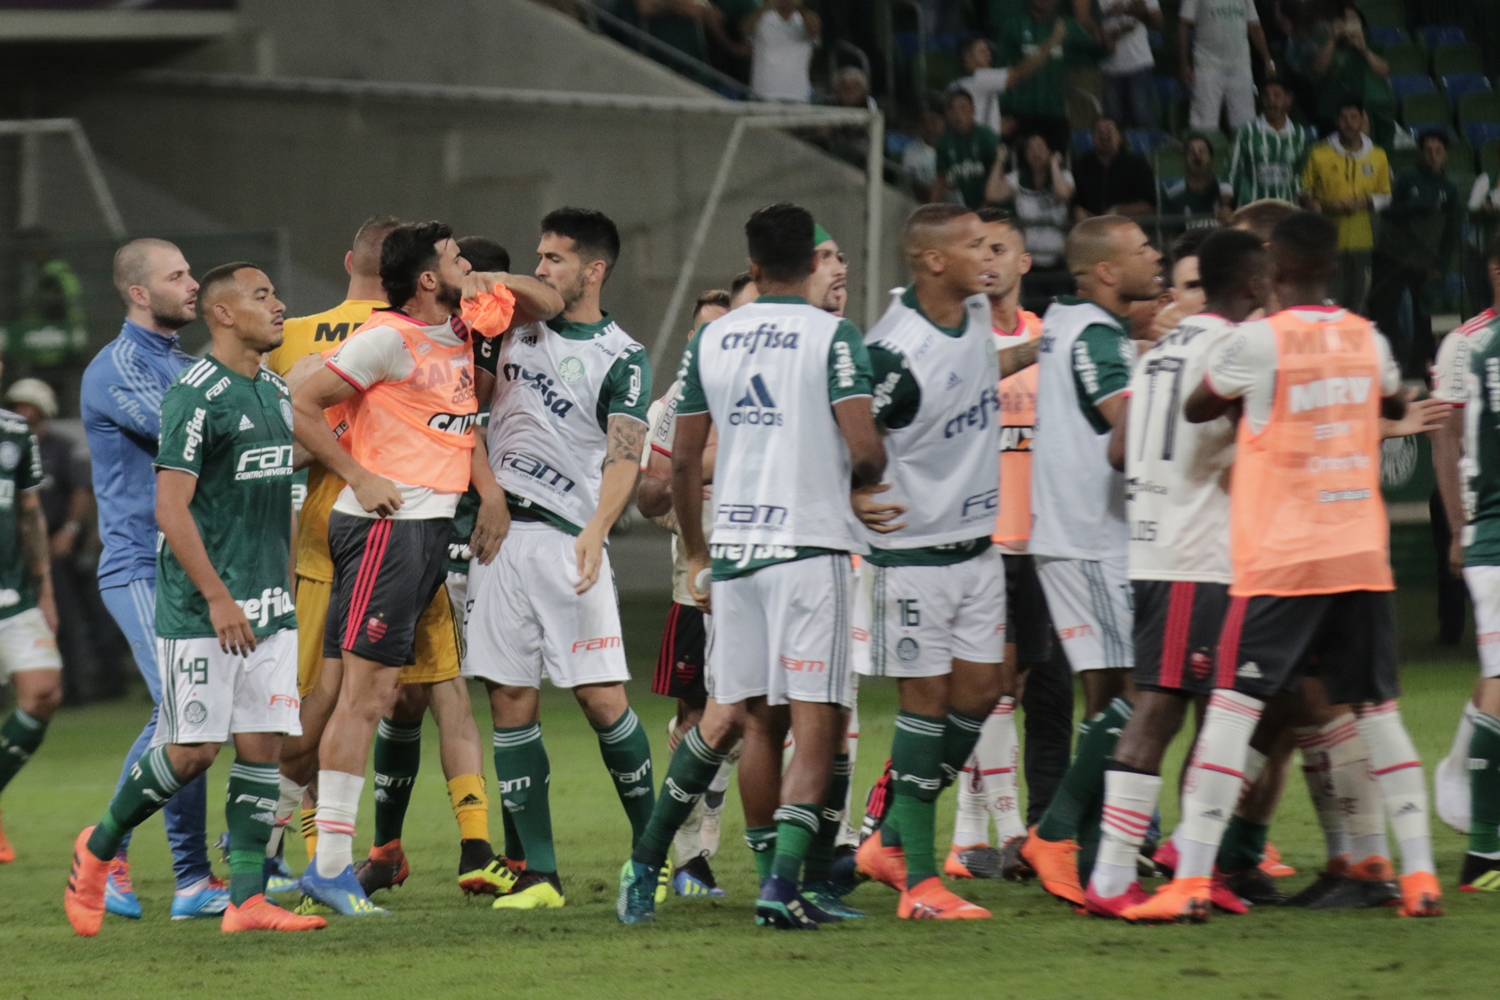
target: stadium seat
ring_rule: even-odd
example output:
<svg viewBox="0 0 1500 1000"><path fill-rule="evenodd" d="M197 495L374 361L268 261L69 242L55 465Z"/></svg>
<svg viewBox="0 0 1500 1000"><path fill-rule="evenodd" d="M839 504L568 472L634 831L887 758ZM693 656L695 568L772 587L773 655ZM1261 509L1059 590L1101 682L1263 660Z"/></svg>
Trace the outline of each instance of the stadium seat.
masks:
<svg viewBox="0 0 1500 1000"><path fill-rule="evenodd" d="M1446 96L1435 91L1414 94L1401 100L1401 121L1410 128L1415 128L1414 123L1448 123L1452 117L1452 109Z"/></svg>
<svg viewBox="0 0 1500 1000"><path fill-rule="evenodd" d="M1460 73L1469 73L1484 74L1484 64L1482 51L1478 45L1470 44L1447 45L1434 49L1432 55L1432 73L1439 77Z"/></svg>
<svg viewBox="0 0 1500 1000"><path fill-rule="evenodd" d="M1459 123L1464 126L1482 122L1500 122L1500 94L1486 90L1467 94L1457 103Z"/></svg>
<svg viewBox="0 0 1500 1000"><path fill-rule="evenodd" d="M1479 148L1479 168L1490 177L1492 185L1500 176L1500 138L1482 144Z"/></svg>
<svg viewBox="0 0 1500 1000"><path fill-rule="evenodd" d="M892 131L885 134L885 154L887 158L900 159L907 145L914 141L914 137L905 133Z"/></svg>
<svg viewBox="0 0 1500 1000"><path fill-rule="evenodd" d="M1383 52L1388 49L1411 44L1410 36L1404 27L1393 25L1381 25L1372 23L1367 30L1367 38L1370 44L1378 51Z"/></svg>
<svg viewBox="0 0 1500 1000"><path fill-rule="evenodd" d="M1449 164L1445 172L1446 176L1456 187L1461 203L1466 205L1469 194L1472 189L1477 175L1471 167L1461 169L1455 166L1450 156Z"/></svg>
<svg viewBox="0 0 1500 1000"><path fill-rule="evenodd" d="M1395 98L1399 101L1414 94L1433 92L1437 89L1432 80L1426 73L1392 73L1388 80Z"/></svg>
<svg viewBox="0 0 1500 1000"><path fill-rule="evenodd" d="M1181 144L1174 142L1167 142L1156 148L1151 158L1154 171L1159 181L1175 180L1184 176L1184 150Z"/></svg>
<svg viewBox="0 0 1500 1000"><path fill-rule="evenodd" d="M1391 74L1414 74L1427 75L1429 60L1425 50L1413 44L1408 43L1393 47L1382 53L1389 66Z"/></svg>
<svg viewBox="0 0 1500 1000"><path fill-rule="evenodd" d="M1471 73L1454 73L1442 77L1443 88L1451 102L1456 103L1468 94L1480 91L1489 91L1491 87L1489 80L1481 74ZM1393 77L1391 82L1394 89L1395 82Z"/></svg>
<svg viewBox="0 0 1500 1000"><path fill-rule="evenodd" d="M1408 169L1415 167L1421 158L1418 149L1408 147L1389 150L1387 156L1391 173L1393 177Z"/></svg>
<svg viewBox="0 0 1500 1000"><path fill-rule="evenodd" d="M1467 37L1462 27L1451 25L1424 25L1415 30L1423 45L1430 50L1435 49L1441 46L1460 45L1467 42Z"/></svg>
<svg viewBox="0 0 1500 1000"><path fill-rule="evenodd" d="M1475 165L1474 146L1461 136L1450 137L1448 161L1451 169L1466 172L1473 172Z"/></svg>
<svg viewBox="0 0 1500 1000"><path fill-rule="evenodd" d="M1471 147L1482 147L1489 143L1500 140L1500 122L1492 121L1483 121L1468 124L1464 126L1463 131L1465 137Z"/></svg>
<svg viewBox="0 0 1500 1000"><path fill-rule="evenodd" d="M1146 156L1166 142L1169 138L1166 132L1160 129L1144 128L1135 128L1126 130L1125 136L1128 146L1136 153Z"/></svg>
<svg viewBox="0 0 1500 1000"><path fill-rule="evenodd" d="M1153 80L1159 107L1167 108L1185 96L1185 92L1177 77L1162 75L1156 75Z"/></svg>
<svg viewBox="0 0 1500 1000"><path fill-rule="evenodd" d="M1403 27L1406 23L1406 15L1404 5L1400 0L1367 0L1359 5L1370 27Z"/></svg>

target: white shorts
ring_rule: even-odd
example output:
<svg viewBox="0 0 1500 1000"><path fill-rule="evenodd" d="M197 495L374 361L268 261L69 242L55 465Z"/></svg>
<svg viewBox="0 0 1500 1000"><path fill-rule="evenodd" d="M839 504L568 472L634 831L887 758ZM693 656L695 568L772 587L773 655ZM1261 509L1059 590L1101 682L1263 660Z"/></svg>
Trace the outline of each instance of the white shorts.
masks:
<svg viewBox="0 0 1500 1000"><path fill-rule="evenodd" d="M1465 566L1463 576L1472 600L1478 652L1482 678L1500 677L1500 566L1487 566Z"/></svg>
<svg viewBox="0 0 1500 1000"><path fill-rule="evenodd" d="M830 554L769 566L748 575L712 583L713 627L709 638L706 683L709 696L722 703L735 704L754 697L765 697L769 705L785 705L791 701L837 704L852 708L851 644L852 571L849 556Z"/></svg>
<svg viewBox="0 0 1500 1000"><path fill-rule="evenodd" d="M0 684L15 673L40 670L61 670L62 666L55 636L47 625L40 608L32 608L0 621Z"/></svg>
<svg viewBox="0 0 1500 1000"><path fill-rule="evenodd" d="M467 650L466 646L468 607L468 574L449 571L445 582L459 641L459 656L461 665L467 662Z"/></svg>
<svg viewBox="0 0 1500 1000"><path fill-rule="evenodd" d="M1007 616L1004 565L1001 551L993 546L976 557L949 566L917 566L871 567L870 602L873 613L871 648L872 664L860 671L871 675L904 678L942 676L951 673L953 659L996 664L1003 662Z"/></svg>
<svg viewBox="0 0 1500 1000"><path fill-rule="evenodd" d="M543 522L514 522L495 559L488 566L472 561L468 590L464 675L507 686L539 688L544 676L560 688L629 681L616 593L607 548L596 583L582 595L575 594L577 560L574 537Z"/></svg>
<svg viewBox="0 0 1500 1000"><path fill-rule="evenodd" d="M1074 674L1092 670L1132 668L1134 664L1133 635L1133 594L1127 571L1127 558L1123 556L1101 560L1063 559L1036 555L1035 562L1057 636Z"/></svg>
<svg viewBox="0 0 1500 1000"><path fill-rule="evenodd" d="M181 639L156 638L162 692L159 719L152 746L224 743L235 733L279 733L293 736L302 734L299 716L297 629L285 629L259 639L255 650L246 656L223 652L217 637Z"/></svg>

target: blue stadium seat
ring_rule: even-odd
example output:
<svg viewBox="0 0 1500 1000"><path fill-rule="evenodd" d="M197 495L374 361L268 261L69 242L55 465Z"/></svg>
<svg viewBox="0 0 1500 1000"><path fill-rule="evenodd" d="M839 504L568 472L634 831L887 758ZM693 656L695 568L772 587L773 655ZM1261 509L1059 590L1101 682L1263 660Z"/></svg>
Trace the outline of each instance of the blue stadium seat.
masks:
<svg viewBox="0 0 1500 1000"><path fill-rule="evenodd" d="M1500 122L1472 122L1464 126L1464 134L1470 146L1474 148L1482 147L1487 143L1500 139Z"/></svg>
<svg viewBox="0 0 1500 1000"><path fill-rule="evenodd" d="M1366 32L1366 36L1369 42L1378 50L1409 44L1411 40L1409 35L1404 28L1386 25L1371 25Z"/></svg>
<svg viewBox="0 0 1500 1000"><path fill-rule="evenodd" d="M907 145L913 141L915 137L899 132L887 132L885 136L885 155L890 158L900 159Z"/></svg>
<svg viewBox="0 0 1500 1000"><path fill-rule="evenodd" d="M1158 104L1161 108L1168 108L1186 95L1177 77L1158 75L1153 78Z"/></svg>
<svg viewBox="0 0 1500 1000"><path fill-rule="evenodd" d="M1147 156L1169 139L1167 133L1161 129L1147 128L1136 128L1127 130L1125 134L1126 142L1133 151L1143 156Z"/></svg>
<svg viewBox="0 0 1500 1000"><path fill-rule="evenodd" d="M1450 25L1425 25L1416 29L1418 35L1426 47L1430 49L1445 45L1452 45L1463 44L1468 41L1463 28L1458 26Z"/></svg>
<svg viewBox="0 0 1500 1000"><path fill-rule="evenodd" d="M1425 74L1411 73L1392 73L1389 78L1389 82L1395 97L1399 101L1414 94L1434 92L1436 88L1431 78Z"/></svg>
<svg viewBox="0 0 1500 1000"><path fill-rule="evenodd" d="M1456 105L1464 95L1479 91L1487 91L1491 89L1490 81L1481 74L1475 73L1453 73L1442 77L1443 89L1447 92L1450 102ZM1395 81L1393 76L1391 82L1394 90ZM1398 91L1397 98L1403 96Z"/></svg>

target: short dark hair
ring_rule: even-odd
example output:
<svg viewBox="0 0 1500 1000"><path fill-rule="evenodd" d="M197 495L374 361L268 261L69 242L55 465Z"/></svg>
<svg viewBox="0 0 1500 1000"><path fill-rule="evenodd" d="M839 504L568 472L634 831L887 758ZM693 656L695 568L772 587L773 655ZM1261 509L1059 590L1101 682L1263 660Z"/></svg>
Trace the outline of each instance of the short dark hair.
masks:
<svg viewBox="0 0 1500 1000"><path fill-rule="evenodd" d="M419 278L422 273L431 269L438 258L436 244L453 237L451 226L437 221L399 225L387 234L381 246L379 276L390 306L400 308L415 297Z"/></svg>
<svg viewBox="0 0 1500 1000"><path fill-rule="evenodd" d="M1281 77L1269 77L1263 81L1262 88L1262 92L1266 88L1274 86L1291 95L1292 91L1289 83Z"/></svg>
<svg viewBox="0 0 1500 1000"><path fill-rule="evenodd" d="M1230 217L1229 225L1234 228L1241 228L1253 232L1264 242L1268 242L1276 224L1282 219L1299 210L1295 204L1280 199L1267 198L1254 201L1237 209Z"/></svg>
<svg viewBox="0 0 1500 1000"><path fill-rule="evenodd" d="M1417 135L1416 146L1420 150L1430 138L1440 142L1446 150L1450 147L1450 138L1445 129L1435 127L1425 129Z"/></svg>
<svg viewBox="0 0 1500 1000"><path fill-rule="evenodd" d="M966 100L973 106L975 102L973 96L969 91L960 85L955 83L949 86L943 96L943 105L945 110L951 107L954 101L959 98Z"/></svg>
<svg viewBox="0 0 1500 1000"><path fill-rule="evenodd" d="M1236 229L1200 230L1209 233L1198 248L1199 279L1206 298L1216 299L1226 296L1242 285L1245 280L1256 273L1255 255L1264 255L1264 243L1252 232Z"/></svg>
<svg viewBox="0 0 1500 1000"><path fill-rule="evenodd" d="M351 249L352 257L350 266L352 274L363 277L373 277L378 275L379 270L381 246L386 235L402 223L399 218L389 215L376 215L367 218L356 232Z"/></svg>
<svg viewBox="0 0 1500 1000"><path fill-rule="evenodd" d="M583 261L591 262L601 260L606 264L605 281L609 277L620 255L621 242L617 227L611 219L598 210L564 207L547 214L541 222L541 233L566 237L574 240L574 249Z"/></svg>
<svg viewBox="0 0 1500 1000"><path fill-rule="evenodd" d="M1271 249L1279 264L1294 272L1302 273L1313 279L1325 277L1333 273L1338 258L1338 226L1325 216L1311 211L1300 210L1287 216L1277 223L1271 237Z"/></svg>
<svg viewBox="0 0 1500 1000"><path fill-rule="evenodd" d="M730 292L731 299L739 295L741 291L753 281L753 277L750 271L744 271L739 274L731 281Z"/></svg>
<svg viewBox="0 0 1500 1000"><path fill-rule="evenodd" d="M1174 240L1170 247L1171 257L1173 264L1187 257L1199 256L1202 244L1214 230L1206 228L1193 228L1185 231Z"/></svg>
<svg viewBox="0 0 1500 1000"><path fill-rule="evenodd" d="M511 260L508 250L496 241L487 237L474 235L460 238L456 241L459 248L460 255L466 259L475 271L484 272L510 272Z"/></svg>
<svg viewBox="0 0 1500 1000"><path fill-rule="evenodd" d="M1008 225L1014 228L1019 228L1020 224L1014 212L1009 209L1000 206L986 205L974 210L981 222L986 224L999 223Z"/></svg>
<svg viewBox="0 0 1500 1000"><path fill-rule="evenodd" d="M715 306L728 310L731 303L731 292L721 289L711 289L702 293L696 300L691 315L696 316L704 307Z"/></svg>
<svg viewBox="0 0 1500 1000"><path fill-rule="evenodd" d="M1351 94L1347 94L1338 101L1336 108L1336 114L1340 114L1347 108L1354 108L1362 112L1365 110L1365 104L1361 98Z"/></svg>
<svg viewBox="0 0 1500 1000"><path fill-rule="evenodd" d="M1190 132L1182 139L1184 152L1195 142L1201 142L1208 146L1211 155L1214 150L1214 145L1211 139L1206 135L1200 132Z"/></svg>
<svg viewBox="0 0 1500 1000"><path fill-rule="evenodd" d="M199 278L198 298L199 302L209 302L218 285L232 282L238 271L245 269L265 270L257 264L245 261L236 261L215 266Z"/></svg>
<svg viewBox="0 0 1500 1000"><path fill-rule="evenodd" d="M779 202L758 210L751 215L745 225L748 252L751 260L758 265L765 277L776 283L788 284L797 282L809 276L814 269L815 227L812 215L805 208L786 202Z"/></svg>

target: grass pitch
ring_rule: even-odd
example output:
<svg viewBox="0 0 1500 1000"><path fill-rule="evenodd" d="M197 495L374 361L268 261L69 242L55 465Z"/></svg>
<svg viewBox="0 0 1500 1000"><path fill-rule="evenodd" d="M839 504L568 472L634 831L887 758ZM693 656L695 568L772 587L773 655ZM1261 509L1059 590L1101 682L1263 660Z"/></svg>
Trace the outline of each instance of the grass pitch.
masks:
<svg viewBox="0 0 1500 1000"><path fill-rule="evenodd" d="M311 934L222 936L216 920L170 922L171 871L159 817L145 824L132 847L135 881L147 915L138 923L109 916L98 939L75 938L60 906L72 838L106 808L122 757L148 712L143 696L59 713L46 743L3 798L5 824L20 859L0 869L0 998L220 998L438 997L698 998L965 996L1116 998L1341 998L1487 996L1490 952L1500 928L1500 898L1452 891L1465 841L1433 820L1448 917L1430 921L1402 920L1391 910L1350 913L1265 910L1236 918L1216 916L1208 926L1142 928L1078 917L1032 884L966 883L960 891L995 912L990 922L904 924L894 919L895 895L880 885L863 885L850 899L869 919L811 934L776 933L753 926L754 875L733 786L716 871L729 896L719 901L668 899L654 927L623 928L613 913L617 872L629 849L629 831L591 733L568 694L549 689L543 695L543 725L553 769L552 805L567 906L557 911L506 914L463 899L456 888L457 834L447 800L431 723L404 839L414 872L405 887L376 898L393 911L389 918L334 919L327 930ZM1441 654L1422 641L1433 631L1432 597L1418 592L1401 600L1407 643L1403 712L1428 769L1447 751L1460 706L1476 677L1471 647ZM665 767L665 723L672 706L648 691L666 598L625 600L626 643L637 680L630 693L657 750L658 777ZM1300 875L1288 881L1294 890L1309 881L1322 860L1322 839L1299 777L1294 773L1271 836ZM864 795L887 754L895 705L893 683L868 681L861 690L862 737L855 794ZM210 802L220 801L230 759L226 752L210 776ZM355 852L366 850L371 826L367 796ZM1180 738L1168 763L1170 788L1187 745ZM952 795L940 807L942 844L952 820ZM301 869L303 844L291 833L287 857ZM208 816L211 839L225 828L216 805ZM476 691L481 733L489 727L484 699ZM499 804L493 803L492 828L499 844ZM1170 829L1176 804L1164 802Z"/></svg>

